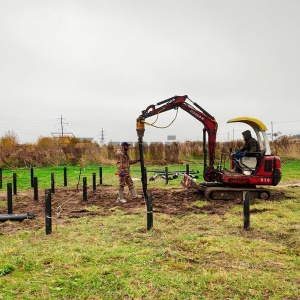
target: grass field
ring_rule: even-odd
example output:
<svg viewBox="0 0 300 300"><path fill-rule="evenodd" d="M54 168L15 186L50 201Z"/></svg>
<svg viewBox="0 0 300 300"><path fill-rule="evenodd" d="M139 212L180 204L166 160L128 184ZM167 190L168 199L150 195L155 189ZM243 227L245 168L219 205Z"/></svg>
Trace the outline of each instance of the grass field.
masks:
<svg viewBox="0 0 300 300"><path fill-rule="evenodd" d="M77 219L71 219L63 225L58 225L54 233L46 236L44 230L21 230L17 232L0 233L0 299L169 299L300 299L300 188L295 185L300 182L299 170L300 162L285 162L283 166L282 184L275 188L284 191L286 198L278 201L252 200L251 205L251 230L243 230L243 209L241 205L233 205L224 215L204 213L200 214L191 213L178 216L163 214L154 214L154 228L148 232L145 228L145 207L137 207L134 213L126 214L116 206L111 215L103 217L84 217ZM55 172L56 186L63 186L63 168L34 169L34 173L39 179L39 188L50 188L51 173ZM7 182L11 182L12 174L17 173L18 190L30 188L30 169L22 170L3 170L3 187L0 193L5 193ZM114 167L103 167L103 184L118 185ZM79 180L79 167L68 167L68 186L76 186ZM83 167L80 177L86 176L91 185L92 173L97 173L98 180L99 166ZM149 185L164 188L179 186L179 179L170 181L167 186L163 180L152 181ZM132 177L140 178L139 167L135 165L132 170ZM202 206L207 202L199 197L195 199L195 205ZM185 166L169 166L170 170L185 169ZM202 171L201 166L193 165L190 169ZM9 227L9 221L0 225ZM140 182L136 180L136 186L140 189Z"/></svg>
<svg viewBox="0 0 300 300"><path fill-rule="evenodd" d="M100 165L92 165L90 166L85 166L81 168L78 166L70 166L66 167L67 177L67 185L71 187L82 186L82 181L83 177L87 177L88 185L92 185L92 177L94 172L96 174L97 182L99 182L100 172ZM38 178L38 188L47 189L51 187L51 173L54 173L55 183L55 187L64 187L64 167L50 167L48 168L33 168L33 176ZM0 192L6 191L7 183L13 183L13 174L16 173L17 179L17 190L26 190L31 189L31 169L26 168L21 168L16 170L2 170L2 188ZM282 167L283 171L282 182L300 181L300 161L291 161L283 163ZM116 171L116 166L101 166L102 170L102 179L103 184L116 185L118 184L118 177L115 175ZM148 176L148 180L151 176L155 175L157 170L162 172L165 170L165 166L147 166ZM202 175L203 165L191 164L189 167L190 171L198 172L199 182L203 181ZM140 165L131 165L131 174L133 178L138 179L142 178L141 177ZM186 171L186 165L169 165L171 166L166 166L170 172L175 171ZM162 179L159 181L153 181L148 184L155 186L167 187ZM177 186L180 179L180 176L178 180L169 181L168 186ZM141 182L136 179L136 185L141 187Z"/></svg>
<svg viewBox="0 0 300 300"><path fill-rule="evenodd" d="M92 181L93 173L95 173L97 179L97 183L99 183L100 177L100 165L93 165L91 166L86 166L81 168L78 166L70 166L66 167L67 179L67 185L70 187L77 187L77 185L82 186L82 182L83 176L87 178L88 185L92 185ZM51 173L54 173L55 183L55 187L64 187L64 167L52 167L50 168L33 168L33 177L38 177L38 188L47 189L51 187ZM2 192L6 191L7 183L13 183L13 175L15 172L17 179L17 190L26 190L31 189L31 169L25 168L27 169L7 170L3 170L2 173L3 180L2 181ZM102 183L110 185L118 186L118 178L115 174L117 170L115 166L101 166L102 170ZM131 175L135 180L137 188L142 186L140 180L141 176L140 165L133 165L131 168ZM165 166L150 166L148 169L148 178L149 178L157 173L151 171L165 171ZM184 172L186 169L186 165L172 165L168 167L169 171L180 171ZM202 166L196 165L190 166L190 171L199 171L199 181L203 181L202 174ZM153 186L161 186L165 187L163 180L151 182ZM169 186L179 186L179 180L169 181Z"/></svg>

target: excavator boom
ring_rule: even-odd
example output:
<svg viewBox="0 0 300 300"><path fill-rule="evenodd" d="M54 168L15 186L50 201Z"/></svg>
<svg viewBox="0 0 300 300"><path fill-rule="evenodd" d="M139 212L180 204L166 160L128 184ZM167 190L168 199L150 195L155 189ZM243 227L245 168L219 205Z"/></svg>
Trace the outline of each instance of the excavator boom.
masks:
<svg viewBox="0 0 300 300"><path fill-rule="evenodd" d="M208 150L209 162L208 167L206 161L206 156L205 154L204 171L204 179L207 181L216 181L215 162L215 155L216 137L218 125L214 117L212 116L199 105L195 102L192 102L186 94L185 96L175 96L159 102L155 105L150 105L144 110L137 120L137 128L143 128L143 124L147 118L154 116L172 109L176 109L180 108L184 110L195 118L199 121L204 125L203 134L204 148L205 150L206 138L206 132L208 136ZM193 105L187 103L186 100L191 101ZM206 155L206 150L204 152Z"/></svg>

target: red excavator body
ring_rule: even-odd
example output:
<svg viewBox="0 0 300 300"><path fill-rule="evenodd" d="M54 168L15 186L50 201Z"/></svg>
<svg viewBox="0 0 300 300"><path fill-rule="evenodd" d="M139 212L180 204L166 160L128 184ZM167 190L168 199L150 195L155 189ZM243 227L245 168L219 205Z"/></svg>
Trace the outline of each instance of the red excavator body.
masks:
<svg viewBox="0 0 300 300"><path fill-rule="evenodd" d="M260 121L256 119L247 117L242 117L229 120L228 123L237 122L243 122L252 127L256 134L257 138L262 150L261 152L253 153L247 157L243 157L237 161L234 157L234 153L230 155L230 169L222 169L221 164L215 165L215 153L218 124L214 117L207 112L199 105L191 100L186 96L175 96L160 102L155 105L148 106L137 119L137 131L140 145L142 142L144 131L144 125L153 125L146 122L147 118L157 115L172 109L183 109L203 124L203 140L204 166L203 175L205 182L196 185L188 175L184 175L183 184L186 187L194 187L204 192L207 199L229 199L236 198L236 194L240 195L241 191L247 191L254 192L258 197L267 199L271 195L266 189L258 186L275 186L281 181L281 162L279 157L271 154L269 143L267 137L265 125ZM237 163L241 172L233 172L234 168ZM188 99L192 104L187 104ZM141 158L143 164L143 156Z"/></svg>

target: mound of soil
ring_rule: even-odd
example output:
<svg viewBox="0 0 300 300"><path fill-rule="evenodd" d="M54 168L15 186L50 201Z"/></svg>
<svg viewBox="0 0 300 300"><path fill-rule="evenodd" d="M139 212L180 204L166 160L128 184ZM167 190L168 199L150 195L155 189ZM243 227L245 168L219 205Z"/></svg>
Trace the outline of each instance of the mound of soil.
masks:
<svg viewBox="0 0 300 300"><path fill-rule="evenodd" d="M112 186L98 185L95 191L89 188L87 194L87 200L84 201L82 189L64 188L57 189L51 195L53 225L58 224L68 223L71 218L79 218L89 216L107 216L113 214L116 209L122 210L127 214L134 214L138 212L136 208L145 207L146 213L146 207L144 199L132 199L129 193L125 193L126 203L120 203L117 199L117 188ZM214 201L206 202L205 205L197 206L196 201L205 199L197 191L190 189L174 188L168 189L156 188L152 188L147 191L152 194L153 208L154 214L161 213L172 215L183 215L191 213L199 213L224 215L234 205L238 204L234 201ZM23 229L32 230L37 230L45 227L45 198L44 191L39 191L39 200L34 200L33 190L21 191L13 196L13 214L20 214L29 213L35 216L33 219L21 221L2 221L0 220L0 233L11 232ZM6 195L0 195L0 214L7 214L7 199ZM278 200L284 197L283 192L274 192L274 199ZM138 193L141 195L142 191L138 189Z"/></svg>

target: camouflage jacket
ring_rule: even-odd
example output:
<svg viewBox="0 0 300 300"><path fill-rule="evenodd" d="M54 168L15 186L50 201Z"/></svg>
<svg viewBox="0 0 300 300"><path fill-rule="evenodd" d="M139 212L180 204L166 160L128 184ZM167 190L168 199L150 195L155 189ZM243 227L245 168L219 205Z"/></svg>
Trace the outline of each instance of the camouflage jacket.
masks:
<svg viewBox="0 0 300 300"><path fill-rule="evenodd" d="M125 173L129 174L130 170L130 165L136 163L136 160L131 160L127 152L125 152L121 149L120 148L117 152L117 162L116 164L118 169L118 173L124 172Z"/></svg>

